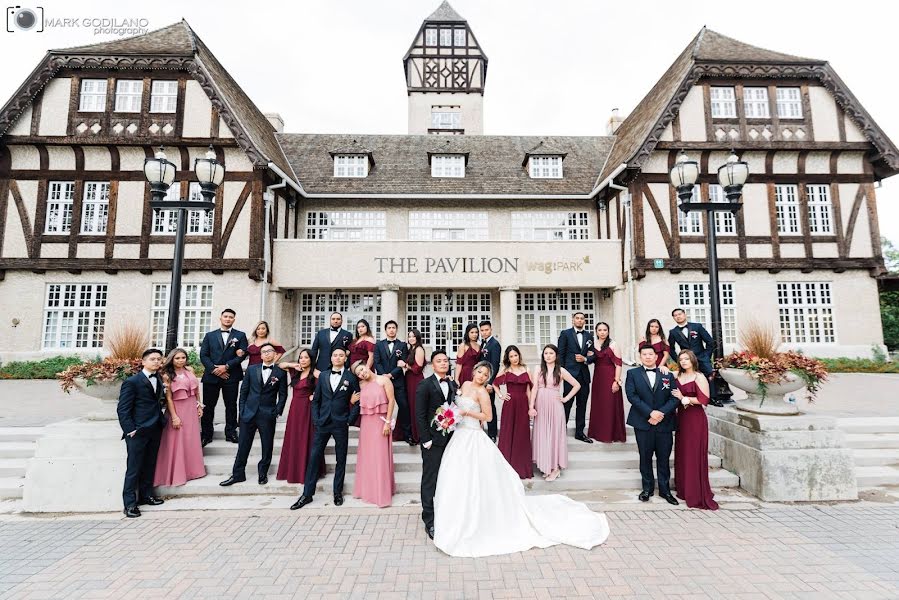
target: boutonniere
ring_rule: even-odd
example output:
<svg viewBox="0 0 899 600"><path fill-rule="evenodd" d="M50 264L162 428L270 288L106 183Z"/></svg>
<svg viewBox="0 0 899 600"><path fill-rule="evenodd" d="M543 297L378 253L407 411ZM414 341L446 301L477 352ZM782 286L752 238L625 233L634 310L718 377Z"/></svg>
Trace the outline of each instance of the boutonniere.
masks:
<svg viewBox="0 0 899 600"><path fill-rule="evenodd" d="M277 377L270 377L268 381L269 384L276 384L279 380L279 378Z"/></svg>
<svg viewBox="0 0 899 600"><path fill-rule="evenodd" d="M236 345L238 341L237 338L231 338L229 341L229 346L233 347L234 346Z"/></svg>
<svg viewBox="0 0 899 600"><path fill-rule="evenodd" d="M663 388L667 390L668 389L670 389L670 379L668 378L663 378L662 381Z"/></svg>
<svg viewBox="0 0 899 600"><path fill-rule="evenodd" d="M401 357L402 356L402 352L401 350L397 350L396 349L395 354L397 357Z"/></svg>
<svg viewBox="0 0 899 600"><path fill-rule="evenodd" d="M340 389L343 390L347 389L349 384L348 380L344 380L341 382L341 386Z"/></svg>
<svg viewBox="0 0 899 600"><path fill-rule="evenodd" d="M693 339L697 338L698 337L698 333L694 331L691 331L690 333L690 337Z"/></svg>
<svg viewBox="0 0 899 600"><path fill-rule="evenodd" d="M485 357L489 354L488 349L485 347L486 348L482 349L481 354Z"/></svg>
<svg viewBox="0 0 899 600"><path fill-rule="evenodd" d="M587 340L585 343L585 347L590 348L593 344L591 340Z"/></svg>

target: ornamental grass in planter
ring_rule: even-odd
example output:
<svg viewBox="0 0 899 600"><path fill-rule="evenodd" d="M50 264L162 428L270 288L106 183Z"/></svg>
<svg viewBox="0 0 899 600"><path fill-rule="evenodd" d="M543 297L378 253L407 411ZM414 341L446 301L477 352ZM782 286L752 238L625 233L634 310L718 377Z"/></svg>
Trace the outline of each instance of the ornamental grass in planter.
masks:
<svg viewBox="0 0 899 600"><path fill-rule="evenodd" d="M62 389L69 394L74 387L90 395L95 395L88 392L87 388L101 384L113 384L116 389L115 394L122 381L142 369L141 355L148 348L149 336L144 329L133 323L124 323L106 336L104 342L111 354L107 357L100 357L71 366L57 375ZM112 389L102 395L108 395Z"/></svg>

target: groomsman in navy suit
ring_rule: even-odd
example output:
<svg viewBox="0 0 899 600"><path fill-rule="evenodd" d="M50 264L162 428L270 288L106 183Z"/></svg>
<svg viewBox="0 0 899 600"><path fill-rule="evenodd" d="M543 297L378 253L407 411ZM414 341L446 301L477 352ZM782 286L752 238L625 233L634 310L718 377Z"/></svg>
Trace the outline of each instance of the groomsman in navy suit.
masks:
<svg viewBox="0 0 899 600"><path fill-rule="evenodd" d="M225 434L226 440L233 443L238 443L237 402L239 386L243 376L241 364L247 355L248 341L244 333L232 327L237 313L233 310L227 307L220 315L220 328L208 332L203 339L200 350L200 359L204 367L204 373L202 377L204 410L201 422L201 439L204 446L212 441L214 426L214 413L220 391L224 401L226 413Z"/></svg>
<svg viewBox="0 0 899 600"><path fill-rule="evenodd" d="M349 354L349 347L353 337L350 332L342 328L343 318L341 313L335 312L330 315L330 328L326 328L319 331L313 341L310 351L315 377L331 368L331 355L334 349L341 348Z"/></svg>
<svg viewBox="0 0 899 600"><path fill-rule="evenodd" d="M714 370L712 361L714 349L714 342L712 337L701 323L688 322L685 311L681 308L676 308L671 312L677 326L669 330L668 343L672 357L676 357L680 350L691 350L696 356L699 362L699 369L709 381L710 387L710 404L717 406L723 406L716 396L716 379L712 376Z"/></svg>
<svg viewBox="0 0 899 600"><path fill-rule="evenodd" d="M631 406L626 423L633 427L639 452L642 490L637 498L647 503L654 490L652 462L655 455L658 478L659 495L672 505L679 504L670 491L670 456L673 445L673 433L675 429L675 411L680 401L671 393L678 388L676 378L671 372L661 372L656 366L656 353L651 344L643 343L638 350L641 366L628 370L625 383L626 397Z"/></svg>
<svg viewBox="0 0 899 600"><path fill-rule="evenodd" d="M283 412L287 398L287 373L274 363L277 354L274 345L265 342L260 348L262 363L249 366L240 393L239 409L240 417L240 429L238 451L232 469L232 475L226 480L221 482L220 486L229 486L246 480L245 469L257 430L260 436L262 456L258 466L258 484L263 485L269 481L267 475L272 460L273 448L277 417Z"/></svg>
<svg viewBox="0 0 899 600"><path fill-rule="evenodd" d="M488 424L487 432L491 440L496 443L498 435L497 416L495 402L495 391L492 385L494 379L498 374L502 353L501 345L492 333L492 323L488 320L484 320L479 323L479 329L481 337L481 360L487 361L492 366L492 372L487 384L486 388L489 393L492 409L492 417Z"/></svg>
<svg viewBox="0 0 899 600"><path fill-rule="evenodd" d="M582 385L576 396L576 414L575 439L592 444L593 440L584 434L586 423L586 410L591 384L587 353L593 350L594 340L592 333L585 329L585 314L577 311L572 317L572 328L561 331L558 342L559 358L562 366ZM575 397L564 404L566 427L568 422L572 405L575 401ZM571 390L572 386L565 382L563 391L566 396Z"/></svg>
<svg viewBox="0 0 899 600"><path fill-rule="evenodd" d="M386 338L379 341L375 345L373 366L375 373L389 377L392 381L398 414L397 422L402 432L404 440L411 446L416 445L412 437L411 423L412 417L406 393L405 379L402 367L397 366L398 360L404 360L408 352L407 344L397 339L398 324L391 319L384 326Z"/></svg>

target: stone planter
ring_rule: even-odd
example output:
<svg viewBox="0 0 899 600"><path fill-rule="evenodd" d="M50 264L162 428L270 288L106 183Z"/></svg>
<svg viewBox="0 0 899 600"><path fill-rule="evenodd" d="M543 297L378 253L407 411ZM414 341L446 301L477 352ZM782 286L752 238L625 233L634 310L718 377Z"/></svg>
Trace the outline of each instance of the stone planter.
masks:
<svg viewBox="0 0 899 600"><path fill-rule="evenodd" d="M92 385L88 385L86 380L81 378L76 378L75 383L78 390L82 393L100 400L100 405L98 409L88 414L88 419L101 421L110 420L117 420L118 418L116 409L117 407L122 381L118 380L110 382L96 382Z"/></svg>
<svg viewBox="0 0 899 600"><path fill-rule="evenodd" d="M737 409L760 414L781 415L791 415L800 414L797 404L786 401L785 395L803 388L806 382L794 373L786 373L786 380L781 383L767 385L767 394L763 397L758 388L758 377L750 371L742 369L725 368L718 371L728 384L746 392L747 398L734 401Z"/></svg>

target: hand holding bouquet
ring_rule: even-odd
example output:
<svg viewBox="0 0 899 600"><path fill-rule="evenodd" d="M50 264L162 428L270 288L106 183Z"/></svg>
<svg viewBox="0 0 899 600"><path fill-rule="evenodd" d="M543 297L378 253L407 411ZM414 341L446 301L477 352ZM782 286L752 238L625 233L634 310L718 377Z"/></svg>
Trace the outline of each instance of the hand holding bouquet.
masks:
<svg viewBox="0 0 899 600"><path fill-rule="evenodd" d="M445 401L436 411L431 423L437 430L445 436L454 431L456 427L459 418L459 414L456 405Z"/></svg>

